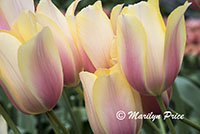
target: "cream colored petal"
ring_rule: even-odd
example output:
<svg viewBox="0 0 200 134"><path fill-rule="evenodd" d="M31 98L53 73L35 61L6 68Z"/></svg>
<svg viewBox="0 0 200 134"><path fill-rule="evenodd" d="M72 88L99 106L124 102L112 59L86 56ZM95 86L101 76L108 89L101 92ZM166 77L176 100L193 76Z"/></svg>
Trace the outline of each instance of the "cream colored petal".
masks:
<svg viewBox="0 0 200 134"><path fill-rule="evenodd" d="M120 14L122 10L122 8L124 4L119 4L114 7L112 9L110 18L113 30L116 35L117 21L118 17Z"/></svg>
<svg viewBox="0 0 200 134"><path fill-rule="evenodd" d="M110 51L114 35L112 29L110 22L110 21L102 9L95 6L88 6L80 11L76 17L77 21L76 21L79 39L80 39L80 42L86 53L95 67L95 68L104 67L109 67L110 65Z"/></svg>
<svg viewBox="0 0 200 134"><path fill-rule="evenodd" d="M9 25L12 26L13 23L20 13L21 11L25 10L29 10L33 12L34 12L34 4L33 0L1 0L0 3L0 9L5 16L6 19Z"/></svg>
<svg viewBox="0 0 200 134"><path fill-rule="evenodd" d="M101 125L97 116L96 111L94 107L93 99L92 95L93 97L93 86L95 81L97 77L94 74L86 72L81 72L80 74L80 78L83 85L84 93L84 97L86 109L87 114L90 125L94 134L104 134L105 132Z"/></svg>
<svg viewBox="0 0 200 134"><path fill-rule="evenodd" d="M38 4L36 12L40 14L46 15L47 16L54 21L55 21L55 22L65 34L68 39L68 40L72 40L72 36L71 36L67 22L65 17L59 10L51 1L52 0L40 0L39 4Z"/></svg>
<svg viewBox="0 0 200 134"><path fill-rule="evenodd" d="M68 8L66 12L65 16L75 16L75 11L78 4L81 0L74 0Z"/></svg>
<svg viewBox="0 0 200 134"><path fill-rule="evenodd" d="M30 11L26 10L25 10L21 12L15 21L11 28L12 31L19 35L23 41L24 42L28 41L29 40L38 33L41 29L41 28L36 21L35 14Z"/></svg>

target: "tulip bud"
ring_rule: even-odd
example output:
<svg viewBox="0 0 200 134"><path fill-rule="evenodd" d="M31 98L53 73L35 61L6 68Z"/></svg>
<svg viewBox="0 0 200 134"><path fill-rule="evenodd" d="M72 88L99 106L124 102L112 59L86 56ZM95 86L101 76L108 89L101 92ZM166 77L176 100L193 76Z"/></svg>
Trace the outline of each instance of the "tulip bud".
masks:
<svg viewBox="0 0 200 134"><path fill-rule="evenodd" d="M185 44L186 40L185 23L184 18L184 13L190 4L187 2L183 5L177 8L169 15L166 28L160 13L159 8L159 4L158 0L148 0L148 2L143 1L137 4L128 6L123 9L122 14L118 18L117 38L117 42L121 66L124 73L127 79L132 86L142 94L151 95L155 96L159 95L166 89L171 86L177 75L180 69L184 53Z"/></svg>
<svg viewBox="0 0 200 134"><path fill-rule="evenodd" d="M158 103L155 97L153 96L149 96L143 95L141 94L142 105L143 107L143 111L145 114L153 112L155 114L161 114L162 112ZM172 87L169 88L165 91L163 92L161 96L162 96L162 99L166 107L168 107L170 99L171 99L172 93Z"/></svg>
<svg viewBox="0 0 200 134"><path fill-rule="evenodd" d="M110 69L98 69L94 74L86 72L80 72L80 78L83 85L86 110L91 128L95 134L126 134L130 133L134 134L138 133L142 125L142 120L138 119L129 119L128 114L129 111L137 111L142 113L141 101L140 96L138 92L134 91L122 74L114 67ZM116 115L119 110L123 111L121 115ZM124 112L128 115L125 117ZM120 121L120 116L122 118Z"/></svg>
<svg viewBox="0 0 200 134"><path fill-rule="evenodd" d="M53 37L49 28L45 27L42 31L37 34L32 38L25 43L21 43L18 38L13 35L6 32L0 32L0 71L1 69L0 77L0 81L1 85L6 93L8 97L15 107L24 113L31 114L36 114L40 113L45 112L52 109L56 104L61 94L63 85L63 81L62 68L58 51Z"/></svg>

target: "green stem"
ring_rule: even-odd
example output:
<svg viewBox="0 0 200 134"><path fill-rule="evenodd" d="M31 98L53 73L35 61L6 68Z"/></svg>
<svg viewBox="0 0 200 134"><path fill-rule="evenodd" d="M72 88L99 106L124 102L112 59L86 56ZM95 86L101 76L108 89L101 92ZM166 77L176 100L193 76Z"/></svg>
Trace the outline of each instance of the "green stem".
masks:
<svg viewBox="0 0 200 134"><path fill-rule="evenodd" d="M57 125L53 118L47 113L49 112L46 112L45 115L47 119L48 119L50 123L53 128L53 129L56 134L60 134L59 129L58 130Z"/></svg>
<svg viewBox="0 0 200 134"><path fill-rule="evenodd" d="M198 125L194 123L185 117L182 119L179 120L186 124L200 131L200 125ZM167 108L174 114L179 114L177 112L170 108Z"/></svg>
<svg viewBox="0 0 200 134"><path fill-rule="evenodd" d="M65 89L63 92L63 98L66 106L69 111L70 116L72 120L72 125L74 129L74 130L76 133L77 134L81 134L81 132L75 117L74 113L73 113L69 98L67 95L67 91L64 91L68 89Z"/></svg>
<svg viewBox="0 0 200 134"><path fill-rule="evenodd" d="M159 119L158 122L159 122L159 126L161 131L161 134L166 134L166 133L163 123L162 119Z"/></svg>
<svg viewBox="0 0 200 134"><path fill-rule="evenodd" d="M13 131L15 134L20 134L20 132L13 121L12 120L8 114L4 109L2 105L0 103L0 113L4 118L9 126Z"/></svg>
<svg viewBox="0 0 200 134"><path fill-rule="evenodd" d="M152 128L156 131L156 134L160 134L161 132L159 129L151 120L147 119L147 121Z"/></svg>
<svg viewBox="0 0 200 134"><path fill-rule="evenodd" d="M166 108L164 104L161 96L156 96L156 99L161 109L161 110L163 114L166 110ZM169 129L170 129L170 130L172 134L176 134L176 132L172 123L171 119L169 118L167 118L166 121L167 124Z"/></svg>
<svg viewBox="0 0 200 134"><path fill-rule="evenodd" d="M54 120L59 127L60 127L64 134L71 134L69 132L64 126L61 122L53 111L54 110L46 112L51 116L52 120L53 118Z"/></svg>
<svg viewBox="0 0 200 134"><path fill-rule="evenodd" d="M77 87L75 87L75 89L83 99L84 97L83 92L79 86Z"/></svg>

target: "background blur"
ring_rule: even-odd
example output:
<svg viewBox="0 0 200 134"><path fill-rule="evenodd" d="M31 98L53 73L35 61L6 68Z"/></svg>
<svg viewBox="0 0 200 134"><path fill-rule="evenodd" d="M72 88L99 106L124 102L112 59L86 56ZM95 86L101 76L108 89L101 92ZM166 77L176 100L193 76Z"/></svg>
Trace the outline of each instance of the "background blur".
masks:
<svg viewBox="0 0 200 134"><path fill-rule="evenodd" d="M200 124L200 9L198 10L191 6L185 15L186 17L187 42L184 59L181 70L173 86L173 94L172 99L170 103L170 107L177 111L178 113L185 114L185 118L186 117L199 124ZM6 109L11 117L16 123L20 129L23 134L53 134L53 130L46 119L44 115L39 115L33 116L23 114L14 108L10 102L2 89L0 89L0 102ZM82 130L82 134L92 134L87 118L84 106L83 98L73 89L67 88L63 90L65 90L68 94L73 110L74 114L76 114L76 117ZM71 134L75 134L72 130L71 120L68 109L66 107L62 96L54 110L59 117L68 129L71 130ZM165 20L171 11L178 6L183 4L186 0L160 0L160 8ZM131 4L139 2L141 0L102 0L105 11L109 16L110 9L115 5L123 3L127 4ZM192 128L186 125L179 121L173 120L173 122L177 131L177 134L200 134L199 132ZM72 0L52 0L55 5L64 13L67 7L71 4ZM78 6L77 11L90 4L94 4L95 0L82 0ZM144 120L143 128L140 133L143 134L153 134L152 130ZM36 6L39 0L35 0ZM9 133L12 134L11 130Z"/></svg>

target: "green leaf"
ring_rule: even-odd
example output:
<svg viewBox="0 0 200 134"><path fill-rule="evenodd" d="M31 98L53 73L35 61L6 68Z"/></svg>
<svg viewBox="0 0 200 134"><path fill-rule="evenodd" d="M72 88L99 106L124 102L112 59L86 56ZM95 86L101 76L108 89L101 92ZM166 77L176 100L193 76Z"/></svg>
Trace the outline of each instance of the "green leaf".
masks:
<svg viewBox="0 0 200 134"><path fill-rule="evenodd" d="M18 111L17 114L17 125L21 128L22 128L27 132L32 133L30 134L35 134L37 133L36 129L36 125L37 123L36 118L32 115L26 115Z"/></svg>
<svg viewBox="0 0 200 134"><path fill-rule="evenodd" d="M177 77L175 81L175 82L177 89L177 90L179 94L180 98L193 108L194 110L200 114L200 110L199 109L200 103L199 99L200 91L198 87L193 83L187 79L183 77Z"/></svg>

